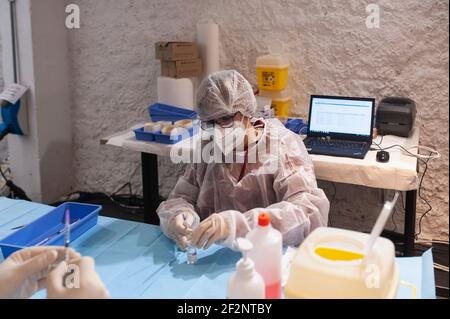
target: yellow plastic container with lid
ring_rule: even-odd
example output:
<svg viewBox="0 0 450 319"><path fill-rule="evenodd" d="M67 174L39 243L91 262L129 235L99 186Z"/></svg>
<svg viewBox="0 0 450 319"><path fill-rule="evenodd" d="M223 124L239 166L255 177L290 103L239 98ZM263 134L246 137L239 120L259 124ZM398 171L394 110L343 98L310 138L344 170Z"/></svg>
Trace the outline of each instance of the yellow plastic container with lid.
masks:
<svg viewBox="0 0 450 319"><path fill-rule="evenodd" d="M286 298L348 298L355 299L368 298L375 299L384 298L391 299L396 298L399 282L399 270L395 260L395 248L392 242L379 236L376 240L369 258L364 258L363 252L370 235L358 232L334 228L321 227L313 231L300 246L291 264L290 273L284 291Z"/></svg>
<svg viewBox="0 0 450 319"><path fill-rule="evenodd" d="M271 105L274 111L276 117L285 118L289 117L292 104L292 99L289 90L277 91L270 91L260 90L259 96L270 98L272 100Z"/></svg>
<svg viewBox="0 0 450 319"><path fill-rule="evenodd" d="M286 88L288 81L288 72L289 64L287 59L281 55L266 55L257 58L256 63L256 70L258 82L258 86L260 90L279 91L283 90Z"/></svg>

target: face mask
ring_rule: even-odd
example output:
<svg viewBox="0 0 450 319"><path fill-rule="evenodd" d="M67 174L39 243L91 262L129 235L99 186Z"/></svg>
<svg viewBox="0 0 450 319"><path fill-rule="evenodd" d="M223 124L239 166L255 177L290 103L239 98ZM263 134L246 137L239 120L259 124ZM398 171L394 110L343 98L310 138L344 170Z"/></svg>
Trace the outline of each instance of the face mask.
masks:
<svg viewBox="0 0 450 319"><path fill-rule="evenodd" d="M226 158L231 155L235 151L243 151L246 133L245 128L242 122L238 122L231 128L223 128L217 125L215 126L214 131L214 141L218 149L224 154Z"/></svg>

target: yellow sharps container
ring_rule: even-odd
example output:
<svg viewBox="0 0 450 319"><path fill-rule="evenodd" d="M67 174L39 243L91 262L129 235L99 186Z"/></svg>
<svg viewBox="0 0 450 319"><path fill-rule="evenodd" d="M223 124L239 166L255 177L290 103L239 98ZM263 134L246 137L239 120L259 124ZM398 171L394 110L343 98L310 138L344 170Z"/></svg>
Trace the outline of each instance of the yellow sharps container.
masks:
<svg viewBox="0 0 450 319"><path fill-rule="evenodd" d="M266 55L257 58L256 63L256 70L258 82L258 86L260 90L276 91L280 91L285 89L287 85L288 81L288 60L284 57L280 55Z"/></svg>
<svg viewBox="0 0 450 319"><path fill-rule="evenodd" d="M292 99L290 94L288 90L278 91L270 91L260 90L259 94L260 96L272 99L271 106L274 110L275 116L281 118L288 118L290 114L290 111L292 103Z"/></svg>

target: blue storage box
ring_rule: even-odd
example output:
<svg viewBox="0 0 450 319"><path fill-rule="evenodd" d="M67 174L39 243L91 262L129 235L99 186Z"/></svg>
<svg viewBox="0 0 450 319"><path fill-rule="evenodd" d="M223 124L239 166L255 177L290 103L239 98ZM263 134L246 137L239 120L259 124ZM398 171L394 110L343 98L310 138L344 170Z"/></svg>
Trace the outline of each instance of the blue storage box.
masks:
<svg viewBox="0 0 450 319"><path fill-rule="evenodd" d="M155 122L158 121L171 121L173 122L184 119L193 119L197 118L197 113L193 111L173 106L159 103L156 103L149 106L149 113L151 120Z"/></svg>
<svg viewBox="0 0 450 319"><path fill-rule="evenodd" d="M144 131L144 127L143 127L132 130L136 133L135 134L136 140L149 141L153 141L155 140L155 136L154 133Z"/></svg>
<svg viewBox="0 0 450 319"><path fill-rule="evenodd" d="M6 237L0 240L0 246L4 259L16 251L27 247L38 246L64 246L64 221L66 208L70 211L70 238L72 242L88 230L97 224L98 216L102 206L98 205L77 203L73 202L68 202L60 205L48 213Z"/></svg>
<svg viewBox="0 0 450 319"><path fill-rule="evenodd" d="M135 129L134 129L136 140L149 141L153 141L158 143L169 144L174 144L179 142L184 138L187 136L179 135L167 135L163 134L160 132L150 133L152 132L145 132L143 127ZM187 130L189 137L195 135L199 130L199 126L194 124L195 125L191 128Z"/></svg>

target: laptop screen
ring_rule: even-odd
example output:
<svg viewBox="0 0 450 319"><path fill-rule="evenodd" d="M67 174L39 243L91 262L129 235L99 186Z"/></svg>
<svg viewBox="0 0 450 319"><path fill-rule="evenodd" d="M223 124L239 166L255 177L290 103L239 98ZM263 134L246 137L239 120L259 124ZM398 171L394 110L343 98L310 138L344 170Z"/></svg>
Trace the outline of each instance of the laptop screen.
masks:
<svg viewBox="0 0 450 319"><path fill-rule="evenodd" d="M326 136L348 138L362 140L370 140L372 135L372 131L374 107L374 99L368 98L358 98L336 97L312 95L311 97L309 119L309 131L308 135L313 136Z"/></svg>

